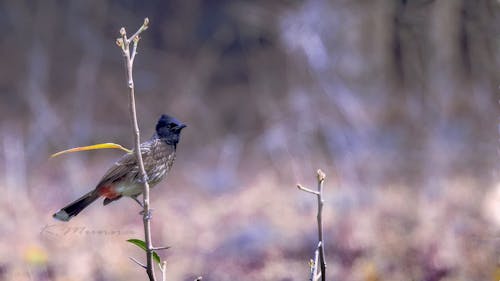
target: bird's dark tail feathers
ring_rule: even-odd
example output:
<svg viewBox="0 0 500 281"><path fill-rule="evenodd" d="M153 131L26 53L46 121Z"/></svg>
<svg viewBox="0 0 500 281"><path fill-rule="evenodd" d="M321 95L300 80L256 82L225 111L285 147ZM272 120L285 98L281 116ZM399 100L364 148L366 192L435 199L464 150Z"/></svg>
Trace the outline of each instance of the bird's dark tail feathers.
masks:
<svg viewBox="0 0 500 281"><path fill-rule="evenodd" d="M69 204L54 214L53 213L53 217L61 221L69 221L73 217L80 213L81 211L100 197L97 191L93 190L93 191L89 192L73 202Z"/></svg>

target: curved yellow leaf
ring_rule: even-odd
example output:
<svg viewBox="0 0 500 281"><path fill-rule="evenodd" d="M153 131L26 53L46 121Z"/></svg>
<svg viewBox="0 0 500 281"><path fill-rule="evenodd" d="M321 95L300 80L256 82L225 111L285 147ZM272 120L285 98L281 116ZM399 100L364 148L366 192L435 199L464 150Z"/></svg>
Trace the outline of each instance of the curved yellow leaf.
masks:
<svg viewBox="0 0 500 281"><path fill-rule="evenodd" d="M98 144L87 146L73 148L58 152L51 155L50 158L53 158L61 155L66 153L70 153L74 152L91 150L106 149L120 149L128 153L131 153L132 151L118 144L112 143L100 143L102 144Z"/></svg>

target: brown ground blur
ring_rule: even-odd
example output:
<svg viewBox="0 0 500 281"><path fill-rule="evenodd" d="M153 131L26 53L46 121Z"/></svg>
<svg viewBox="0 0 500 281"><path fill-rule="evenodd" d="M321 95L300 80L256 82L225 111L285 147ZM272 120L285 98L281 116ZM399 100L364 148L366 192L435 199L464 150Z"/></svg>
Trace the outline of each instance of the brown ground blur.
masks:
<svg viewBox="0 0 500 281"><path fill-rule="evenodd" d="M191 280L202 274L205 280L308 280L308 261L316 245L315 198L294 188L297 182L314 188L315 170L321 167L327 174L324 216L328 280L500 280L500 181L498 159L499 23L500 2L491 0L465 1L358 1L214 1L29 1L5 0L0 2L0 39L0 190L0 280L146 280L146 274L127 259L131 256L142 259L144 254L124 240L143 237L139 208L132 200L121 200L105 207L95 204L68 223L53 221L50 214L93 187L105 170L121 153L113 150L70 154L48 161L49 154L66 148L104 142L114 142L131 147L125 79L121 55L114 42L122 25L134 31L148 15L152 27L144 33L134 66L139 119L143 140L151 135L158 115L168 112L188 124L178 148L178 159L168 179L153 190L153 238L156 243L173 247L161 253L168 263L168 280Z"/></svg>

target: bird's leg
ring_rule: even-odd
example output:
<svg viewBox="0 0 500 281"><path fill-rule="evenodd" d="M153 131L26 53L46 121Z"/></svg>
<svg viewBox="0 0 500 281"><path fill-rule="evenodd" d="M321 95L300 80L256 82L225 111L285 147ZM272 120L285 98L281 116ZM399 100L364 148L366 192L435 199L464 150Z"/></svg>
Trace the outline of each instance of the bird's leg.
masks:
<svg viewBox="0 0 500 281"><path fill-rule="evenodd" d="M141 208L144 208L143 203L136 197L138 196L132 196L131 198L141 206ZM150 209L149 208L148 213L146 217L147 219L151 219L152 215L152 213L153 209ZM144 216L144 210L141 210L139 214L143 216Z"/></svg>
<svg viewBox="0 0 500 281"><path fill-rule="evenodd" d="M144 207L141 201L140 203L140 200L138 200L137 196L132 196L131 198L141 206L142 209Z"/></svg>
<svg viewBox="0 0 500 281"><path fill-rule="evenodd" d="M145 183L144 178L140 177L138 177L137 180L140 184L144 184ZM147 175L145 175L145 178L148 183L149 181L149 179Z"/></svg>
<svg viewBox="0 0 500 281"><path fill-rule="evenodd" d="M148 220L150 220L152 217L152 213L153 209L149 209L146 215L144 216L144 210L139 213L142 215Z"/></svg>
<svg viewBox="0 0 500 281"><path fill-rule="evenodd" d="M149 209L148 212L145 217L147 218L145 219L149 219L148 220L152 218L152 213L153 209ZM144 214L144 210L141 210L139 214L143 216L144 216L145 212Z"/></svg>

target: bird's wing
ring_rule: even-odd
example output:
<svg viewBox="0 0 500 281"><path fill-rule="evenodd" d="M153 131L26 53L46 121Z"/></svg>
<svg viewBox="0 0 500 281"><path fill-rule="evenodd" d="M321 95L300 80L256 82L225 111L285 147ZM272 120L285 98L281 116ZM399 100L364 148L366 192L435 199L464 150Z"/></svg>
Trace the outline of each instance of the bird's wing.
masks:
<svg viewBox="0 0 500 281"><path fill-rule="evenodd" d="M126 176L131 177L135 177L138 173L138 166L134 151L131 152L124 155L109 168L100 181L96 186L99 187L108 184L113 183L120 180ZM151 148L152 142L148 141L141 144L141 153L144 158L147 154L151 152Z"/></svg>

